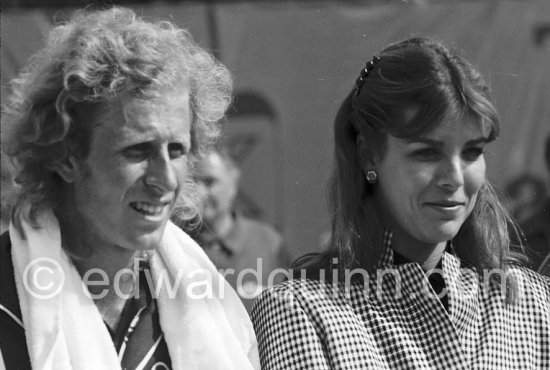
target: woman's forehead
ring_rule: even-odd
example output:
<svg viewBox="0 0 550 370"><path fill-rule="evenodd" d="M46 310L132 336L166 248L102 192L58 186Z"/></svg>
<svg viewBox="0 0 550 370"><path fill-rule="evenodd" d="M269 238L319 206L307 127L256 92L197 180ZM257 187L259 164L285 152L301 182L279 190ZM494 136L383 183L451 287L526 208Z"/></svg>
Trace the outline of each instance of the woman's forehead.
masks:
<svg viewBox="0 0 550 370"><path fill-rule="evenodd" d="M396 137L408 139L423 137L429 137L441 135L447 132L453 131L457 133L465 130L471 133L477 131L479 136L488 137L493 137L496 123L487 118L474 113L458 109L442 109L438 111L429 112L429 114L418 105L409 105L401 110L402 123L402 127L395 129Z"/></svg>
<svg viewBox="0 0 550 370"><path fill-rule="evenodd" d="M431 130L427 130L426 132L417 134L410 138L404 138L405 141L412 142L439 142L443 143L448 142L467 142L476 141L480 142L489 140L492 129L490 123L485 123L479 118L468 115L463 117L448 118L441 121L434 125Z"/></svg>

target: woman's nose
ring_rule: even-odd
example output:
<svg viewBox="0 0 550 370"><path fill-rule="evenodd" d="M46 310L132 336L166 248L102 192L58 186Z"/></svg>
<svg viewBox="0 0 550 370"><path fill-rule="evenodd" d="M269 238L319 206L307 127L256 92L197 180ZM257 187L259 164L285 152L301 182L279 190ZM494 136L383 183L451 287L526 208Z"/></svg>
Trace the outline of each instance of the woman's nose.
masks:
<svg viewBox="0 0 550 370"><path fill-rule="evenodd" d="M452 157L442 162L439 170L437 182L439 186L445 189L453 191L459 188L464 185L464 180L462 160L458 157Z"/></svg>

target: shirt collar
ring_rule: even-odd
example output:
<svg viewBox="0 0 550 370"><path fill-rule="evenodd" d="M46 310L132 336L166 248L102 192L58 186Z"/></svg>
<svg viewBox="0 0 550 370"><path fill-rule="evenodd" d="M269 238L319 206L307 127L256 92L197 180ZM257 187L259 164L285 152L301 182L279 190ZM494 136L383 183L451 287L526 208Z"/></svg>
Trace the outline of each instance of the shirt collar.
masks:
<svg viewBox="0 0 550 370"><path fill-rule="evenodd" d="M382 269L393 266L393 250L391 246L392 242L393 233L390 228L386 227L384 230L383 239L382 252L379 259L377 266L378 269Z"/></svg>
<svg viewBox="0 0 550 370"><path fill-rule="evenodd" d="M395 266L394 251L392 247L393 232L389 227L385 227L384 230L383 239L382 252L378 261L377 268L382 269ZM446 248L442 256L443 260L447 254L457 257L451 240L448 240Z"/></svg>

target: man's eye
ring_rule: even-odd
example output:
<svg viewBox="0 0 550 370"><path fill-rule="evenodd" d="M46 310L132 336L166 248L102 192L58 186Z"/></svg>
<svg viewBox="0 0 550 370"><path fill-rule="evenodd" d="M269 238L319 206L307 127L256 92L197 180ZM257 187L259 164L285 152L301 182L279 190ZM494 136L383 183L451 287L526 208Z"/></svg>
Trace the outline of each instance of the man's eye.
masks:
<svg viewBox="0 0 550 370"><path fill-rule="evenodd" d="M471 148L467 149L463 152L463 156L466 160L473 161L477 160L478 158L484 154L484 148L480 148L474 147L476 148Z"/></svg>
<svg viewBox="0 0 550 370"><path fill-rule="evenodd" d="M151 151L149 146L145 144L136 144L138 145L133 145L125 149L124 148L123 154L125 157L133 161L141 161L147 159L150 155Z"/></svg>
<svg viewBox="0 0 550 370"><path fill-rule="evenodd" d="M172 143L168 145L168 149L169 155L171 159L175 159L183 156L186 155L186 151L184 146L182 144L178 143Z"/></svg>

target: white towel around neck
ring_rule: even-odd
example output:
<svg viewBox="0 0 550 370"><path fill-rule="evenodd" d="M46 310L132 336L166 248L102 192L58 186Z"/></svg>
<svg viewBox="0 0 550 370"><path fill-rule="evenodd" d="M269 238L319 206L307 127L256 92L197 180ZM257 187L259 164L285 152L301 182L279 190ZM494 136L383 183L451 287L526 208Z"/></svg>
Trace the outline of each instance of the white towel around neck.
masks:
<svg viewBox="0 0 550 370"><path fill-rule="evenodd" d="M40 228L36 229L26 222L22 222L26 238L22 238L11 225L10 233L16 285L30 358L33 369L95 369L121 369L114 345L95 303L85 292L80 275L62 248L58 222L51 211L43 211L38 218ZM247 370L260 368L256 340L251 322L245 309L236 293L224 280L199 246L178 227L168 222L161 245L151 254L150 263L159 308L160 324L168 347L173 369ZM29 279L36 274L46 276L52 288L45 292L52 293L59 287L58 293L49 298L30 293L24 278ZM170 277L171 285L159 284L159 276ZM178 286L176 291L170 291L170 287ZM32 264L41 258L41 264ZM223 298L218 295L223 288Z"/></svg>

